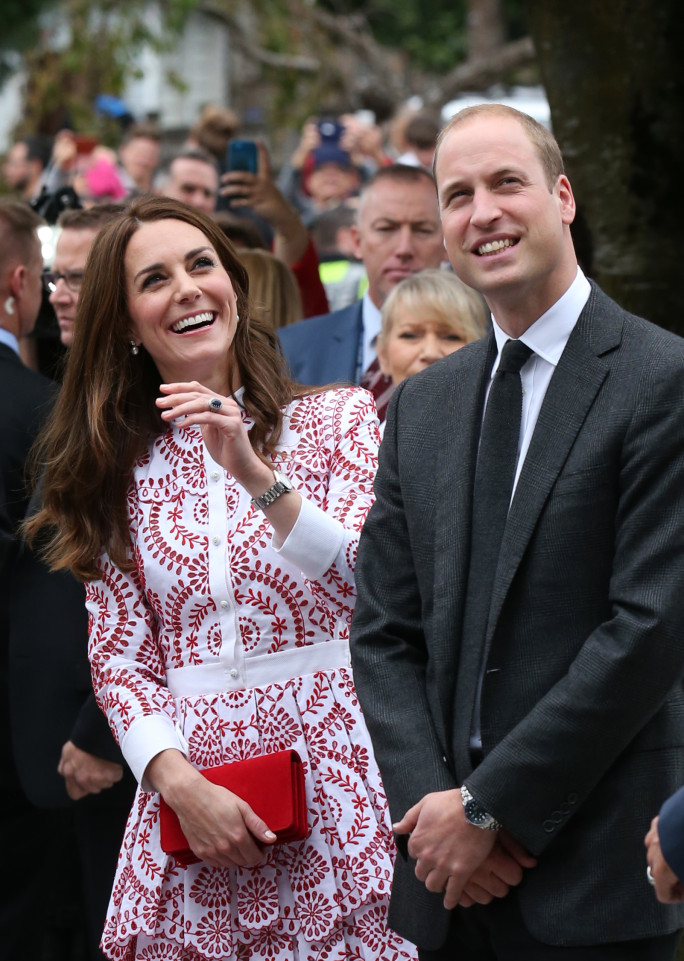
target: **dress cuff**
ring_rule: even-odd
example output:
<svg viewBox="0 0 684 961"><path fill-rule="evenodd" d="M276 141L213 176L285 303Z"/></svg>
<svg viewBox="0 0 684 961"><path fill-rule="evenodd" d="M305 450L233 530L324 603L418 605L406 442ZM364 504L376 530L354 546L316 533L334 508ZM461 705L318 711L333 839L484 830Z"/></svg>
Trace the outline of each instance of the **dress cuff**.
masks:
<svg viewBox="0 0 684 961"><path fill-rule="evenodd" d="M332 566L344 541L344 528L341 522L333 518L303 496L300 511L294 526L283 543L273 533L272 542L273 549L287 560L296 565L309 580L317 580Z"/></svg>
<svg viewBox="0 0 684 961"><path fill-rule="evenodd" d="M177 749L187 756L187 748L172 718L159 715L146 715L133 722L123 739L121 749L125 759L143 791L151 791L155 789L145 780L144 775L148 765L155 756L167 749Z"/></svg>

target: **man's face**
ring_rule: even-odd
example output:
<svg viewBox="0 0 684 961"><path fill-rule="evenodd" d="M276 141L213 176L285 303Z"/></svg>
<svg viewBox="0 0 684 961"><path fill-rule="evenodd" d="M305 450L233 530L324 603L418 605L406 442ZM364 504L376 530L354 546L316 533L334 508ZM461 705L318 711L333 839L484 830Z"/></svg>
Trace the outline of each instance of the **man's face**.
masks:
<svg viewBox="0 0 684 961"><path fill-rule="evenodd" d="M61 342L66 347L70 347L73 341L75 317L80 293L80 284L87 257L97 232L92 230L66 228L61 231L57 241L52 272L67 275L67 279L60 278L49 297L58 321Z"/></svg>
<svg viewBox="0 0 684 961"><path fill-rule="evenodd" d="M28 148L26 144L21 142L13 145L8 152L7 157L3 166L3 177L7 185L11 190L21 192L25 190L31 181L32 171L28 160L27 159Z"/></svg>
<svg viewBox="0 0 684 961"><path fill-rule="evenodd" d="M163 189L163 195L184 202L209 214L213 213L216 207L219 184L218 172L210 165L202 161L186 158L178 158L171 164L167 182Z"/></svg>
<svg viewBox="0 0 684 961"><path fill-rule="evenodd" d="M363 261L369 281L369 294L376 306L380 307L391 289L405 277L427 268L439 267L444 257L443 239L436 193L429 180L422 178L415 182L380 180L369 188L362 197L358 215L358 224L354 229L356 255Z"/></svg>
<svg viewBox="0 0 684 961"><path fill-rule="evenodd" d="M320 204L330 205L344 201L348 198L359 188L359 176L357 171L353 168L336 163L323 163L314 169L309 176L307 182L307 189L314 201Z"/></svg>
<svg viewBox="0 0 684 961"><path fill-rule="evenodd" d="M160 154L160 146L158 142L148 137L134 137L131 141L121 147L119 153L121 162L128 173L140 191L146 192L151 190L154 174L159 164Z"/></svg>
<svg viewBox="0 0 684 961"><path fill-rule="evenodd" d="M539 154L523 128L515 119L497 114L470 118L448 134L440 146L436 168L440 209L447 253L457 275L466 283L484 294L494 314L525 302L533 321L560 297L574 277L577 266L568 229L576 212L571 187L565 175L560 177L550 190Z"/></svg>

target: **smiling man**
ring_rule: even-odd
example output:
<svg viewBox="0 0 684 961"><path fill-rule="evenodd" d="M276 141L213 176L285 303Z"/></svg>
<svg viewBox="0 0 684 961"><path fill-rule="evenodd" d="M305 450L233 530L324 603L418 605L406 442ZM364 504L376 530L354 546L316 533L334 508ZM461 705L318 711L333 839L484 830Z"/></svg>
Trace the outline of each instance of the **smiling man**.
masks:
<svg viewBox="0 0 684 961"><path fill-rule="evenodd" d="M380 310L389 291L403 279L426 268L438 268L444 257L443 239L434 181L430 174L418 168L401 165L392 165L380 169L364 187L360 197L356 223L352 235L357 257L364 263L368 280L368 290L360 301L337 311L308 319L280 330L279 334L287 360L296 379L305 384L320 385L335 381L366 384L364 376L373 363L377 368L375 341L381 326ZM379 414L383 413L382 394L389 384L376 381Z"/></svg>
<svg viewBox="0 0 684 961"><path fill-rule="evenodd" d="M377 499L363 528L356 570L358 597L352 627L352 660L357 688L387 792L400 849L390 910L391 925L419 946L422 961L600 961L672 961L684 910L658 904L646 879L642 839L651 815L684 776L684 644L681 578L684 520L681 480L684 470L684 341L622 310L580 272L570 232L576 206L558 146L549 132L529 117L499 104L464 109L440 135L435 166L445 244L456 274L484 295L493 316L493 332L401 383L391 401L375 487Z"/></svg>

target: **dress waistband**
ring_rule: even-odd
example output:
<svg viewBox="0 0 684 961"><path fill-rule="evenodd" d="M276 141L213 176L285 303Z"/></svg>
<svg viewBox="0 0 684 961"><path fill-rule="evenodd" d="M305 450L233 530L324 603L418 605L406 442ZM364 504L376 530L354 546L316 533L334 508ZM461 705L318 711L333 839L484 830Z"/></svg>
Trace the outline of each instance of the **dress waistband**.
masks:
<svg viewBox="0 0 684 961"><path fill-rule="evenodd" d="M220 661L193 666L168 669L166 673L167 687L174 697L187 697L260 687L275 683L283 683L294 678L322 671L351 667L348 639L338 639L258 656L245 658L241 667L234 663L225 664Z"/></svg>

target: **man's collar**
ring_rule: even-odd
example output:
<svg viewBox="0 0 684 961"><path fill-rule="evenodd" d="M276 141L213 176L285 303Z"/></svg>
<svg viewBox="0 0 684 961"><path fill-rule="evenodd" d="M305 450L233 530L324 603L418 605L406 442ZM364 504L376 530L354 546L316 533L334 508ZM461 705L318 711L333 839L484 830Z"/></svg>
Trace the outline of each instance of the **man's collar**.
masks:
<svg viewBox="0 0 684 961"><path fill-rule="evenodd" d="M20 357L18 340L14 334L1 327L0 328L0 342L11 348L19 357Z"/></svg>
<svg viewBox="0 0 684 961"><path fill-rule="evenodd" d="M533 350L536 354L555 367L558 363L572 331L590 295L590 284L578 266L575 278L564 294L521 335L519 339ZM509 337L492 316L492 325L499 355ZM494 371L499 364L495 362Z"/></svg>

